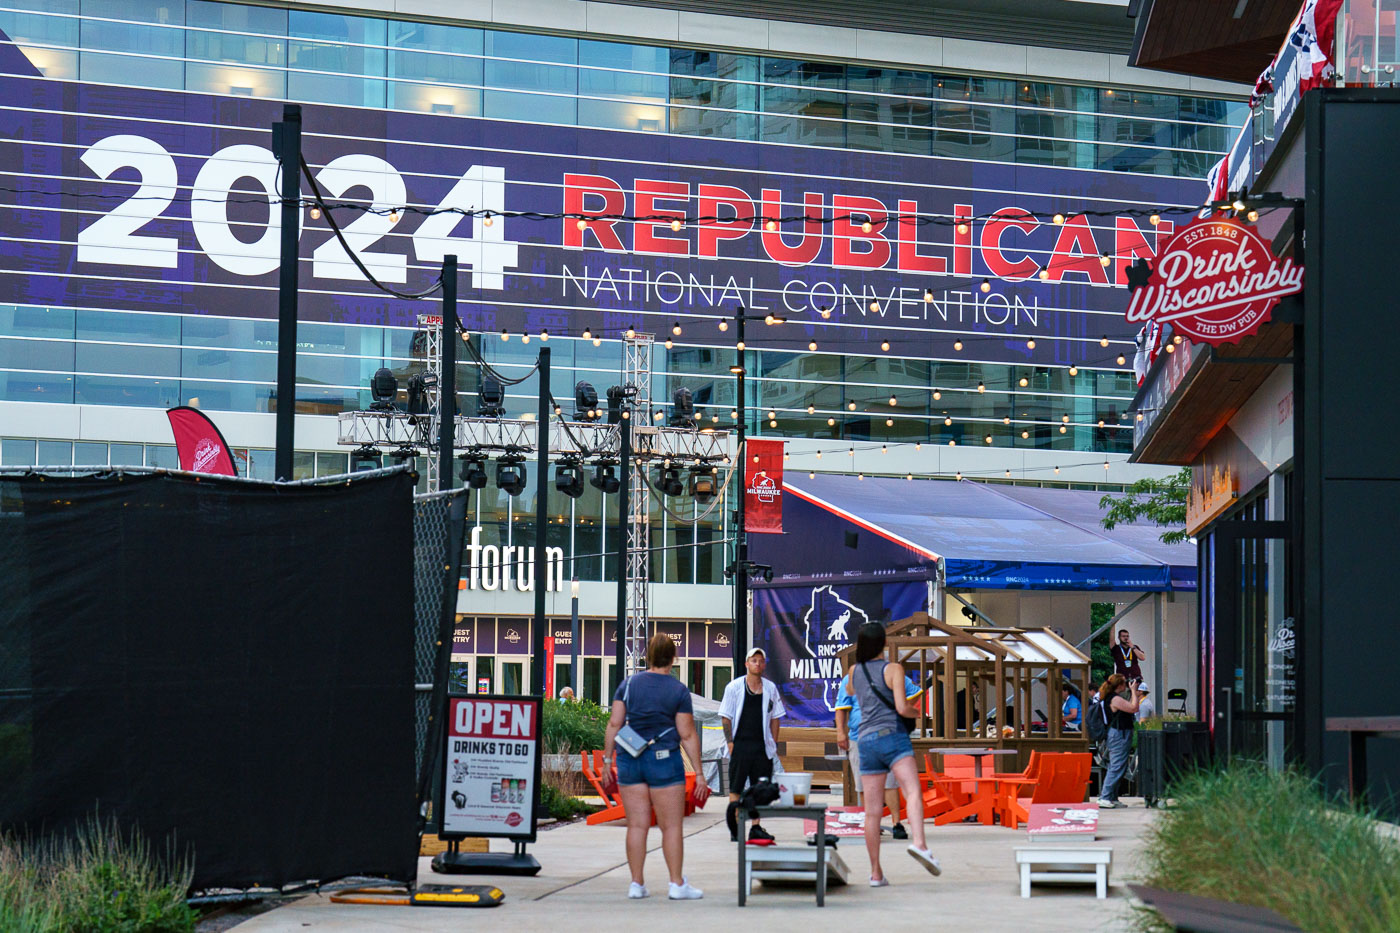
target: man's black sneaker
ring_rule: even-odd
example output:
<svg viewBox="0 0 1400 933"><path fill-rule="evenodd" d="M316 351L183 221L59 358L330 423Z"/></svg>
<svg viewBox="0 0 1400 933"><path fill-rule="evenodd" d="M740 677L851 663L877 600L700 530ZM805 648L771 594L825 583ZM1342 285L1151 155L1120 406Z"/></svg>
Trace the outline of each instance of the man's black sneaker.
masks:
<svg viewBox="0 0 1400 933"><path fill-rule="evenodd" d="M730 840L731 843L737 843L738 840L737 833L731 833Z"/></svg>
<svg viewBox="0 0 1400 933"><path fill-rule="evenodd" d="M897 840L904 840L908 839L908 833L901 823L896 823L893 828L892 833L893 838Z"/></svg>
<svg viewBox="0 0 1400 933"><path fill-rule="evenodd" d="M755 845L771 845L775 843L775 838L758 824L750 828L748 836L748 843Z"/></svg>

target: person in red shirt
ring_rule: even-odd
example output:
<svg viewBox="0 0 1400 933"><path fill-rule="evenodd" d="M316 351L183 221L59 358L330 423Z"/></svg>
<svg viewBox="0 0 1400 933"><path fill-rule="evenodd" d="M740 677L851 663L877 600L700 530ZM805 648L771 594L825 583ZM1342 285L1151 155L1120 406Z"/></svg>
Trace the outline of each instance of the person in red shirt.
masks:
<svg viewBox="0 0 1400 933"><path fill-rule="evenodd" d="M1142 680L1142 673L1139 663L1146 660L1145 652L1133 642L1128 629L1121 629L1118 633L1118 641L1113 647L1112 651L1115 673L1122 674L1127 682L1131 685Z"/></svg>

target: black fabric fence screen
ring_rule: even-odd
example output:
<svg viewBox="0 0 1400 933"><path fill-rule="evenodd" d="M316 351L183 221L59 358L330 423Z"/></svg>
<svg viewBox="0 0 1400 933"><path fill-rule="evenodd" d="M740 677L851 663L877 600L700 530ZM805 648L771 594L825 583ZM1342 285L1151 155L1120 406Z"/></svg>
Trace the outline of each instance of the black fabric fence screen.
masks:
<svg viewBox="0 0 1400 933"><path fill-rule="evenodd" d="M0 828L41 836L62 832L96 814L139 829L158 846L171 837L195 859L195 890L376 874L405 881L415 875L417 848L414 807L413 479L407 471L331 485L288 486L163 475L0 479L0 789Z"/></svg>

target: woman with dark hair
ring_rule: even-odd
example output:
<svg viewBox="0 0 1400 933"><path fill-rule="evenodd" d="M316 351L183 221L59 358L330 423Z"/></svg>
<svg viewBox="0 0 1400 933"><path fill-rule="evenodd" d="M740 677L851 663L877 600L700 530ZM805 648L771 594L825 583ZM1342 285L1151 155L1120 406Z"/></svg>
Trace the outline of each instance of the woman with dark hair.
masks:
<svg viewBox="0 0 1400 933"><path fill-rule="evenodd" d="M649 829L653 813L661 831L663 855L670 875L669 899L700 899L704 892L690 885L682 873L685 769L680 753L681 746L697 767L701 760L701 746L695 727L691 695L687 687L670 674L676 655L674 642L665 633L658 633L649 641L646 654L648 669L624 680L615 694L603 744L605 773L617 768L617 782L627 816L626 852L632 880L627 897L635 899L648 897L643 873ZM617 754L617 735L627 725L646 743L635 757L625 750ZM697 805L703 805L709 787L697 779L694 798Z"/></svg>
<svg viewBox="0 0 1400 933"><path fill-rule="evenodd" d="M899 717L917 717L917 708L908 702L904 688L905 674L901 664L882 660L887 638L883 626L872 622L861 626L856 637L855 662L850 670L851 686L862 712L858 735L862 789L866 807L865 838L871 864L870 886L877 887L889 885L880 865L880 824L883 808L882 793L887 773L893 772L905 800L912 842L907 852L933 875L941 874L940 864L927 849L924 828L921 792L911 739Z"/></svg>
<svg viewBox="0 0 1400 933"><path fill-rule="evenodd" d="M1125 772L1134 734L1136 716L1142 697L1136 681L1132 684L1132 698L1127 698L1128 680L1122 673L1114 673L1099 688L1099 697L1107 727L1105 741L1107 746L1109 762L1102 784L1099 802L1101 808L1115 808L1121 805L1117 796L1117 785Z"/></svg>

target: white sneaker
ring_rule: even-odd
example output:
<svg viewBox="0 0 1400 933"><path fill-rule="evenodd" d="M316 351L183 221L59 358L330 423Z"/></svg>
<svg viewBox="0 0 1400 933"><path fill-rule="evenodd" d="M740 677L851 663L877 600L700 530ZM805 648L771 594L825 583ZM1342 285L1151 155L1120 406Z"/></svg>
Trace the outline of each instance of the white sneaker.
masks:
<svg viewBox="0 0 1400 933"><path fill-rule="evenodd" d="M640 899L648 897L649 893L647 887L643 884L631 882L627 895L629 899Z"/></svg>
<svg viewBox="0 0 1400 933"><path fill-rule="evenodd" d="M883 877L879 879L872 878L869 881L869 886L873 888L888 886L890 883L887 877Z"/></svg>
<svg viewBox="0 0 1400 933"><path fill-rule="evenodd" d="M1121 805L1116 801L1100 798L1097 805L1102 809L1113 809L1117 808Z"/></svg>
<svg viewBox="0 0 1400 933"><path fill-rule="evenodd" d="M937 858L935 858L927 848L920 849L911 844L907 849L908 853L934 876L941 875L941 867Z"/></svg>
<svg viewBox="0 0 1400 933"><path fill-rule="evenodd" d="M690 885L688 881L684 879L681 884L670 883L668 897L673 900L698 899L704 898L703 891Z"/></svg>

